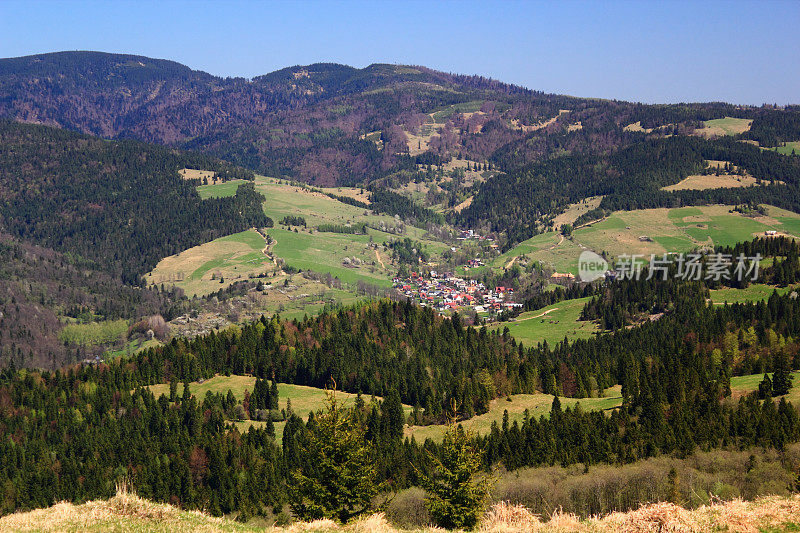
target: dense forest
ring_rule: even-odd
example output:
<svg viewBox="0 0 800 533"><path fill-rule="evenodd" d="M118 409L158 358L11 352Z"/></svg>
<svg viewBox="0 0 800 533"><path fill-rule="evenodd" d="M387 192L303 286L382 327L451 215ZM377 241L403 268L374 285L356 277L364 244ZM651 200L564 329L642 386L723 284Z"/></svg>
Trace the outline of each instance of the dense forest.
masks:
<svg viewBox="0 0 800 533"><path fill-rule="evenodd" d="M199 168L218 172L222 175L243 176L247 172L231 173L228 165L202 154L178 153L168 149L133 141L107 141L48 127L1 121L0 126L0 228L17 238L29 241L60 251L79 255L94 262L102 269L130 284L138 284L141 276L153 268L160 259L215 238L254 227L270 226L271 222L263 213L261 205L264 199L252 186L241 186L233 198L201 200L195 189L195 183L181 178L177 171L183 168Z"/></svg>
<svg viewBox="0 0 800 533"><path fill-rule="evenodd" d="M175 340L166 346L106 364L70 367L54 372L22 372L12 365L0 374L0 430L10 438L0 441L0 493L4 511L48 505L60 499L81 500L110 495L115 478L130 477L141 495L219 514L241 509L246 517L278 507L287 499L286 475L304 460L297 453L305 432L315 424L312 416L306 423L290 411L280 446L272 437L270 426L241 433L226 422L276 405L274 381L322 386L335 382L345 390L388 398L382 402L357 401L367 437L377 455L379 476L394 490L417 483L427 467L426 452L439 453L437 443L402 440L402 401L417 406L412 420L438 420L451 405L460 405L461 417L481 412L492 398L518 392L539 390L567 396L598 394L615 383L622 384L623 406L610 414L562 408L557 397L548 417L495 425L479 442L485 451L484 468L501 464L510 471L524 466L612 463L621 464L661 454L689 455L696 449L766 447L779 449L800 438L798 410L786 402L753 396L722 402L730 393L729 380L732 373L799 367L800 299L775 294L766 302L720 306L706 305L702 292L665 290L674 297L674 307L659 320L586 340L524 348L505 335L479 330L406 303L379 302L326 314L300 322L262 319L239 329L191 340ZM175 384L218 373L250 373L263 377L241 403L231 395L211 394L196 400L187 385L179 397ZM170 396L155 397L144 385L172 381Z"/></svg>
<svg viewBox="0 0 800 533"><path fill-rule="evenodd" d="M375 64L362 69L327 63L285 68L250 80L218 77L172 62L139 56L86 52L65 52L0 60L0 95L0 116L23 121L44 123L110 138L133 138L201 151L269 175L286 176L321 185L365 184L401 171L413 170L415 164L433 164L457 157L489 162L508 172L564 154L602 156L649 138L690 134L707 120L730 116L754 120L745 138L764 141L764 147L798 139L797 108L745 107L719 103L651 105L549 94L503 83L485 77L450 74L418 66ZM426 152L410 158L407 134L418 134L433 125L437 127ZM365 137L370 132L380 132L380 146ZM638 122L644 131L627 131L625 127Z"/></svg>

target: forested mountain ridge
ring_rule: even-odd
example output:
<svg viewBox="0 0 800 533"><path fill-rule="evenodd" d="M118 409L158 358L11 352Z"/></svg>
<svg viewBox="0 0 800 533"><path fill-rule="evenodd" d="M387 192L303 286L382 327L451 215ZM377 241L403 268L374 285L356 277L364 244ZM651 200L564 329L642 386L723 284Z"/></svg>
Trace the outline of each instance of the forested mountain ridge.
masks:
<svg viewBox="0 0 800 533"><path fill-rule="evenodd" d="M209 240L254 226L259 227L272 224L260 208L263 197L251 187L244 187L232 198L201 200L193 183L180 177L178 170L187 167L218 171L223 175L247 176L247 172L201 154L181 153L162 147L134 141L108 141L54 128L0 121L0 228L16 237L61 251L74 253L96 262L103 269L129 283L138 284L140 277L164 257Z"/></svg>
<svg viewBox="0 0 800 533"><path fill-rule="evenodd" d="M195 189L197 182L181 178L177 170L188 167L215 171L220 178L252 178L252 173L202 154L193 154L131 140L109 141L55 128L0 120L0 360L30 367L57 367L84 357L102 354L106 344L87 347L60 337L66 323L90 323L96 321L137 320L144 316L167 315L178 305L175 293L167 294L139 287L142 276L164 257L215 238L246 229L272 225L262 210L263 197L249 184L242 185L235 197L202 200ZM117 327L127 332L128 325L120 322Z"/></svg>
<svg viewBox="0 0 800 533"><path fill-rule="evenodd" d="M375 64L362 69L327 63L289 67L251 79L222 78L167 61L138 56L89 52L64 52L0 60L0 115L20 121L49 124L109 138L133 138L206 152L265 174L287 176L322 185L366 183L392 173L416 171L416 164L435 158L463 157L475 161L489 161L505 171L561 154L603 154L649 138L672 133L687 134L702 126L702 121L730 116L754 119L752 138L769 144L792 139L794 119L788 110L736 106L722 103L650 105L548 94L477 76L453 75L418 66Z"/></svg>

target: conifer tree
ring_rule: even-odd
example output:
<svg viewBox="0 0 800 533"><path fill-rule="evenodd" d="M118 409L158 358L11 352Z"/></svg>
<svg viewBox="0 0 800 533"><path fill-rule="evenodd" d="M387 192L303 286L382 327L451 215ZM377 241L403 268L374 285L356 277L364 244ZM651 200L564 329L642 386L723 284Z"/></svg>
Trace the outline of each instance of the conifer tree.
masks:
<svg viewBox="0 0 800 533"><path fill-rule="evenodd" d="M476 448L471 434L464 430L462 426L451 425L445 433L438 457L432 454L430 456L433 462L432 474L419 472L423 487L428 493L425 504L432 519L437 526L448 529L472 529L477 523L481 516L491 480L480 473L482 462L482 452Z"/></svg>
<svg viewBox="0 0 800 533"><path fill-rule="evenodd" d="M287 486L292 510L297 517L303 520L328 518L344 523L373 510L373 499L385 488L385 484L378 482L375 454L371 444L366 440L363 425L358 423L358 417L354 410L343 408L338 402L333 392L329 392L326 407L309 420L309 424L300 434L296 443L298 455L302 458L301 463L290 471Z"/></svg>

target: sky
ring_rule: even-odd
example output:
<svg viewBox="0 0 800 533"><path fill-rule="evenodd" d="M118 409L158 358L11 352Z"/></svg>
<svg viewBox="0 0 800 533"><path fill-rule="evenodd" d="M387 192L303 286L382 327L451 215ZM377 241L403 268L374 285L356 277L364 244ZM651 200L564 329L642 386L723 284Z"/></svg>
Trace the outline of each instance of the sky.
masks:
<svg viewBox="0 0 800 533"><path fill-rule="evenodd" d="M219 76L252 77L285 67L320 62L334 62L363 67L375 62L422 65L447 72L478 74L550 93L654 103L724 101L739 104L800 104L800 0L722 1L565 1L561 2L385 1L149 1L67 1L48 2L0 0L0 58L66 50L95 50L170 59Z"/></svg>

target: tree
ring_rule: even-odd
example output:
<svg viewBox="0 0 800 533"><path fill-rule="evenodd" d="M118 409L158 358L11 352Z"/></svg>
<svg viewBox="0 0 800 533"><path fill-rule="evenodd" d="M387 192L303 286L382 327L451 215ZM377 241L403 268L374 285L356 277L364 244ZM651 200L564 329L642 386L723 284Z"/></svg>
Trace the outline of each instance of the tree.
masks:
<svg viewBox="0 0 800 533"><path fill-rule="evenodd" d="M764 374L763 380L759 383L758 394L759 399L765 399L773 397L773 385L772 381L767 374Z"/></svg>
<svg viewBox="0 0 800 533"><path fill-rule="evenodd" d="M287 485L291 507L295 515L302 520L329 518L345 523L374 509L372 501L385 487L385 483L379 483L374 449L365 437L365 432L354 409L345 409L339 405L334 392L328 392L326 409L319 411L305 428L300 430L296 440L297 455L302 458L301 463L290 471Z"/></svg>
<svg viewBox="0 0 800 533"><path fill-rule="evenodd" d="M781 396L787 394L792 385L792 377L787 356L782 351L777 357L775 370L772 381L772 396Z"/></svg>
<svg viewBox="0 0 800 533"><path fill-rule="evenodd" d="M432 519L437 526L447 529L472 529L477 523L482 513L484 504L491 482L490 478L479 473L482 463L482 452L475 447L472 435L459 426L451 425L445 433L438 457L430 453L433 466L431 475L419 472L423 487L428 493L425 504Z"/></svg>

